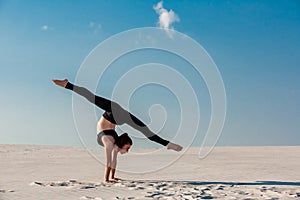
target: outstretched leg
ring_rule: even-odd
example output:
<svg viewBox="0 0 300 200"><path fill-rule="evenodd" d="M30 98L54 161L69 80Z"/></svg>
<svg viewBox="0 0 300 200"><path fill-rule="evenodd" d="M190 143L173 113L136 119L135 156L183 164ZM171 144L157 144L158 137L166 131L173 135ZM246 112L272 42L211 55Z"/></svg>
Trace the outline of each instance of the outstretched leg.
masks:
<svg viewBox="0 0 300 200"><path fill-rule="evenodd" d="M131 119L125 122L129 125L135 129L143 133L146 137L152 141L153 141L167 147L167 149L171 149L177 151L181 151L182 149L183 148L179 145L172 143L171 142L164 139L154 133L140 120L136 117L130 113L129 114Z"/></svg>
<svg viewBox="0 0 300 200"><path fill-rule="evenodd" d="M97 96L85 88L74 85L71 83L66 79L62 80L52 80L55 84L65 88L71 90L84 97L89 101L94 104L96 105L103 110L111 112L112 110L112 105L117 105L116 103L102 97Z"/></svg>

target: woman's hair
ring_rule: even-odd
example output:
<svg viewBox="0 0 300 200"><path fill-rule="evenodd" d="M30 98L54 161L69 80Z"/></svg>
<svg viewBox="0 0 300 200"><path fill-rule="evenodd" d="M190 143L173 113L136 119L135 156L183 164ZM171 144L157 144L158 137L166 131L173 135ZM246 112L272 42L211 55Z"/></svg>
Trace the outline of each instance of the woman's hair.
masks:
<svg viewBox="0 0 300 200"><path fill-rule="evenodd" d="M133 143L131 139L128 135L129 134L125 133L121 135L118 137L118 144L117 144L119 148L121 148L125 145L128 144L132 145Z"/></svg>

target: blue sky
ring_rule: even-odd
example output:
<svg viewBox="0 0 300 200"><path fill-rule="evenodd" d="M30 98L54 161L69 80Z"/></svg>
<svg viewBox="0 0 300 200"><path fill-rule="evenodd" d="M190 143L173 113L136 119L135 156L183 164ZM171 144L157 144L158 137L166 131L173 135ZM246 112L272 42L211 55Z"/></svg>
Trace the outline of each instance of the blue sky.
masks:
<svg viewBox="0 0 300 200"><path fill-rule="evenodd" d="M70 92L56 87L50 82L52 78L68 78L73 82L80 66L88 53L101 42L113 35L131 29L145 27L159 27L158 15L152 7L160 1L79 1L10 1L0 0L0 66L1 110L0 143L19 144L81 145L74 124L72 110L72 96ZM202 45L214 60L222 76L226 90L227 100L227 117L218 145L300 145L300 86L299 82L300 72L300 2L291 1L164 1L163 5L165 9L174 11L181 20L172 24L174 29L187 35ZM149 51L140 56L146 64L154 57L162 63L168 63L171 55ZM142 94L136 93L138 100L136 112L147 121L141 110L144 104L149 105L156 101L142 99ZM119 65L134 65L136 57L129 55ZM109 96L109 86L97 89L97 94ZM169 101L171 95L158 89L162 101ZM171 102L166 108L174 116L179 111ZM204 135L199 132L193 145L200 145ZM168 138L167 132L173 130L172 125L167 125L161 135ZM187 70L186 75L192 82L199 77L194 77L193 72ZM204 121L208 119L209 110L204 108L202 113ZM175 59L168 64L175 67L180 61ZM154 88L144 88L149 94ZM198 97L202 94L195 86ZM105 82L110 86L114 82Z"/></svg>

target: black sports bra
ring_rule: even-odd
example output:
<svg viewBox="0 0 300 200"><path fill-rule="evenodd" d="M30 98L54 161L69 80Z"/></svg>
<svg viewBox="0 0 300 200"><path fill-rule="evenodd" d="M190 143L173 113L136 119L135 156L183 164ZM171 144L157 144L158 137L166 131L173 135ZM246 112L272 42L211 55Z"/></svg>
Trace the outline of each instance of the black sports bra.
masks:
<svg viewBox="0 0 300 200"><path fill-rule="evenodd" d="M104 146L102 140L101 141L102 136L107 135L109 135L113 137L115 141L114 144L115 144L119 147L121 148L120 146L119 137L116 132L115 130L111 129L107 130L104 130L99 133L98 132L98 136L97 140L99 145Z"/></svg>

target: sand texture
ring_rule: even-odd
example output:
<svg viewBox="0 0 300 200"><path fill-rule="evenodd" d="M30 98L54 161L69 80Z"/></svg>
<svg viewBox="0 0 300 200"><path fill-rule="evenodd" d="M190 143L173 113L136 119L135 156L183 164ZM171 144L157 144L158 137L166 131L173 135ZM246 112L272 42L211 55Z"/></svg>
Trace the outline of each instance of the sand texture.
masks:
<svg viewBox="0 0 300 200"><path fill-rule="evenodd" d="M217 147L204 159L198 159L198 148L190 148L178 159L166 166L165 164L160 167L158 165L169 159L176 157L177 153L163 149L154 154L151 149L134 149L127 155L119 156L118 165L124 171L117 171L117 176L124 180L114 183L102 183L104 167L93 155L99 155L99 160L103 159L103 152L101 148L92 148L88 150L82 147L65 147L22 145L0 145L0 176L0 200L26 199L103 199L246 199L300 199L300 147ZM149 172L150 167L157 169ZM141 172L144 165L146 172ZM136 169L137 173L133 173Z"/></svg>

